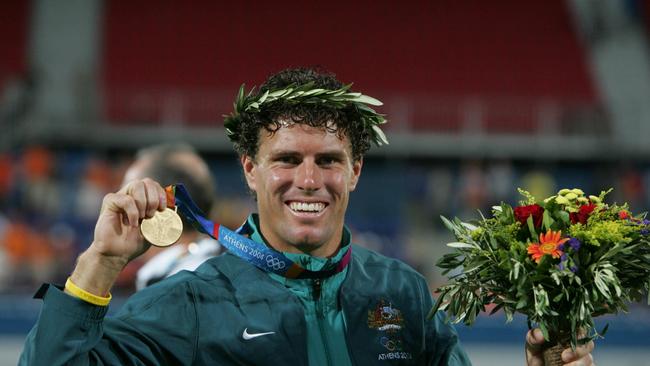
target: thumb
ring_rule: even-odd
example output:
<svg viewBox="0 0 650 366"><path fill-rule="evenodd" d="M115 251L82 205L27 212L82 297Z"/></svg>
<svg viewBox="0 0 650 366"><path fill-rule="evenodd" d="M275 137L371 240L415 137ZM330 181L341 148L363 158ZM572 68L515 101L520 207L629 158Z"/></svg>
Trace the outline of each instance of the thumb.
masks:
<svg viewBox="0 0 650 366"><path fill-rule="evenodd" d="M542 348L545 341L543 334L540 329L536 328L529 331L526 336L526 358L528 366L543 366L542 352Z"/></svg>

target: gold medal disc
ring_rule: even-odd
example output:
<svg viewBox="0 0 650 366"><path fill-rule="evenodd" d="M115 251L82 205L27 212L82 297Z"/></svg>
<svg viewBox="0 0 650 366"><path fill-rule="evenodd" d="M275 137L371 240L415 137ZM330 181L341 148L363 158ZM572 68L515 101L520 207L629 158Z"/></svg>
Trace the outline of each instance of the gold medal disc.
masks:
<svg viewBox="0 0 650 366"><path fill-rule="evenodd" d="M141 232L145 239L154 246L163 247L169 246L177 242L182 234L183 226L182 221L177 212L167 207L164 211L157 211L152 218L142 220L140 227Z"/></svg>

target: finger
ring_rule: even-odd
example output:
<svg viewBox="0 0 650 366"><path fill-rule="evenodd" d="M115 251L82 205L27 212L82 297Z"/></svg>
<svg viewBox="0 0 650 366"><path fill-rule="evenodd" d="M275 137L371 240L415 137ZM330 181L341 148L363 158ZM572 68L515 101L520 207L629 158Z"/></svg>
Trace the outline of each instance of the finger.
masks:
<svg viewBox="0 0 650 366"><path fill-rule="evenodd" d="M158 184L157 186L157 190L159 198L160 206L159 204L158 210L162 211L166 209L167 207L167 196L166 192L164 188Z"/></svg>
<svg viewBox="0 0 650 366"><path fill-rule="evenodd" d="M147 178L143 180L143 185L145 190L146 200L146 211L145 213L147 218L153 217L153 216L160 206L160 198L159 189L161 189L160 185L156 182Z"/></svg>
<svg viewBox="0 0 650 366"><path fill-rule="evenodd" d="M543 360L541 356L542 352L542 345L544 344L544 340L543 335L539 329L534 329L527 332L526 337L526 344L525 348L526 352L526 360L528 366L543 366L544 364Z"/></svg>
<svg viewBox="0 0 650 366"><path fill-rule="evenodd" d="M536 328L529 331L528 332L526 336L526 344L528 349L539 351L544 343L545 341L543 335L543 334L540 329Z"/></svg>
<svg viewBox="0 0 650 366"><path fill-rule="evenodd" d="M137 181L130 183L127 187L127 194L133 197L136 205L138 209L140 218L144 218L146 216L147 202L146 189L142 181Z"/></svg>
<svg viewBox="0 0 650 366"><path fill-rule="evenodd" d="M578 360L566 364L563 366L594 366L592 354L589 354ZM564 358L563 356L563 360L564 362Z"/></svg>
<svg viewBox="0 0 650 366"><path fill-rule="evenodd" d="M593 350L595 342L591 341L587 343L576 348L575 352L570 348L565 349L562 354L563 361L568 362L576 360L584 357L590 354Z"/></svg>
<svg viewBox="0 0 650 366"><path fill-rule="evenodd" d="M136 227L139 225L139 211L133 197L125 194L120 194L110 193L105 196L103 202L103 211L108 210L122 215L122 223Z"/></svg>

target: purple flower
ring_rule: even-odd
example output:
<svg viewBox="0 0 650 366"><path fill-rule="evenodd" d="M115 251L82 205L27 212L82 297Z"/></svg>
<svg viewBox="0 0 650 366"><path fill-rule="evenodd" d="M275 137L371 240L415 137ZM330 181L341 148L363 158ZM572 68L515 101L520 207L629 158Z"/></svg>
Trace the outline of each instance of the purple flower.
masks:
<svg viewBox="0 0 650 366"><path fill-rule="evenodd" d="M574 265L575 266L571 266L570 270L572 271L570 272L576 273L578 271L578 267Z"/></svg>
<svg viewBox="0 0 650 366"><path fill-rule="evenodd" d="M574 251L578 251L581 245L581 243L577 238L571 237L567 242L573 250Z"/></svg>
<svg viewBox="0 0 650 366"><path fill-rule="evenodd" d="M566 269L566 265L565 265L568 259L568 255L565 253L563 253L560 257L560 262L557 266L557 268L561 271L565 270Z"/></svg>
<svg viewBox="0 0 650 366"><path fill-rule="evenodd" d="M643 229L639 231L641 232L640 233L643 235L648 235L650 232L648 229Z"/></svg>

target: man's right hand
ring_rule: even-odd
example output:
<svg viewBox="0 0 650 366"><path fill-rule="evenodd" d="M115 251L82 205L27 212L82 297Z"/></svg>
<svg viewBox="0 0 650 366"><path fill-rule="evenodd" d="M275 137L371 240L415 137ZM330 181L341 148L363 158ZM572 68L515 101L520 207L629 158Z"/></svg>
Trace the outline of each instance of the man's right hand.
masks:
<svg viewBox="0 0 650 366"><path fill-rule="evenodd" d="M86 291L99 296L106 296L120 272L128 262L145 252L151 246L143 240L139 227L141 219L152 218L156 211L163 211L166 207L166 195L164 190L156 181L146 178L131 182L115 193L107 194L104 198L100 214L95 227L93 244L79 257L75 270L71 276L72 282Z"/></svg>

